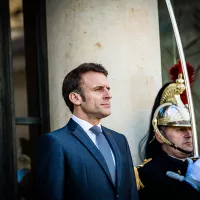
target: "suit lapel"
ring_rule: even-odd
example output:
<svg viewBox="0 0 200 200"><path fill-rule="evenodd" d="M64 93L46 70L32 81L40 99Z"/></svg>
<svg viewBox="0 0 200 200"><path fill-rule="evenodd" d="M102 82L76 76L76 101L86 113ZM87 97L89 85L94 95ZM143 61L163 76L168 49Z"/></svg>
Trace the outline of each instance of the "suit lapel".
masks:
<svg viewBox="0 0 200 200"><path fill-rule="evenodd" d="M105 161L105 160L102 155L98 149L92 141L87 134L76 122L71 119L70 120L67 125L67 127L71 130L73 135L87 148L96 159L98 162L100 164L107 175L112 183L113 183L110 174L109 170Z"/></svg>
<svg viewBox="0 0 200 200"><path fill-rule="evenodd" d="M102 129L105 136L108 141L111 148L113 152L115 157L116 169L116 182L117 180L116 184L117 188L119 187L121 178L121 168L122 160L120 154L119 149L116 143L114 138L113 137L112 133L106 128L102 126Z"/></svg>

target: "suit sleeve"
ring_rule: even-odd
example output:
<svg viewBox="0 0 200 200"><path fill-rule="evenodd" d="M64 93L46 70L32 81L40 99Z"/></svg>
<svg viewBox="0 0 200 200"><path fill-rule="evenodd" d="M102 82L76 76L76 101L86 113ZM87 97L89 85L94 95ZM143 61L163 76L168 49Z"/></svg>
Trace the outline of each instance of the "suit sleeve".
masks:
<svg viewBox="0 0 200 200"><path fill-rule="evenodd" d="M42 136L39 140L36 152L35 176L36 190L36 199L39 200L61 200L63 199L64 177L64 160L62 148L60 144L57 139L53 138L51 135L47 134Z"/></svg>
<svg viewBox="0 0 200 200"><path fill-rule="evenodd" d="M126 144L126 146L128 157L129 164L130 176L130 188L131 192L130 190L131 197L130 195L130 200L136 200L140 199L138 197L138 193L137 189L135 176L133 164L132 158L130 150L128 143L128 142L125 136L124 136Z"/></svg>

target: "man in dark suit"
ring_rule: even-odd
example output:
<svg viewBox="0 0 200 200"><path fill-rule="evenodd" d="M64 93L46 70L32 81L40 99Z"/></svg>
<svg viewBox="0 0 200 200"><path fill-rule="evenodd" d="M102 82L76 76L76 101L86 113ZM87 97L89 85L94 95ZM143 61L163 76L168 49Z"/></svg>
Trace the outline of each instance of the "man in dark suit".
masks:
<svg viewBox="0 0 200 200"><path fill-rule="evenodd" d="M136 186L132 160L130 150L125 136L100 125L101 119L111 114L110 103L111 96L110 91L110 87L107 80L108 71L101 65L93 63L84 63L67 74L64 80L62 89L63 97L70 110L73 114L67 125L62 128L41 136L37 149L36 174L36 193L37 199L48 200L138 200L138 195Z"/></svg>

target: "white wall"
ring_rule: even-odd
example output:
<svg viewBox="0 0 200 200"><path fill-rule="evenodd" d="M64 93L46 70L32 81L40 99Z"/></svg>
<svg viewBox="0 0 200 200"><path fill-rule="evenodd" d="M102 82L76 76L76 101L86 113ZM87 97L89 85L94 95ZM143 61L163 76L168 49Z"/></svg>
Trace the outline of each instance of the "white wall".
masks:
<svg viewBox="0 0 200 200"><path fill-rule="evenodd" d="M161 86L161 69L158 19L157 0L57 0L47 0L47 24L48 44L50 101L51 129L53 130L65 125L71 115L62 98L61 89L64 76L71 70L84 62L93 62L100 63L108 69L112 95L112 114L101 122L106 126L122 133L127 136L135 164L139 164L138 151L138 143L147 130L149 116L153 101L158 90Z"/></svg>

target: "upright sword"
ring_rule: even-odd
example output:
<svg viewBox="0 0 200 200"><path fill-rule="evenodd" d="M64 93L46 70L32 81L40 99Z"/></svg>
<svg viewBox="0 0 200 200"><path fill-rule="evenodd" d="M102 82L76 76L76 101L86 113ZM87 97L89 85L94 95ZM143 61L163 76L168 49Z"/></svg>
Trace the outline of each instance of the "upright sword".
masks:
<svg viewBox="0 0 200 200"><path fill-rule="evenodd" d="M188 100L188 104L190 113L191 122L193 139L194 153L194 158L199 157L198 148L198 141L197 134L195 117L194 110L193 102L192 97L191 91L190 84L188 76L187 68L184 54L180 36L176 21L172 6L170 0L165 0L166 2L169 13L173 28L177 45L181 63L182 65L182 67L184 78L186 88L186 92Z"/></svg>

